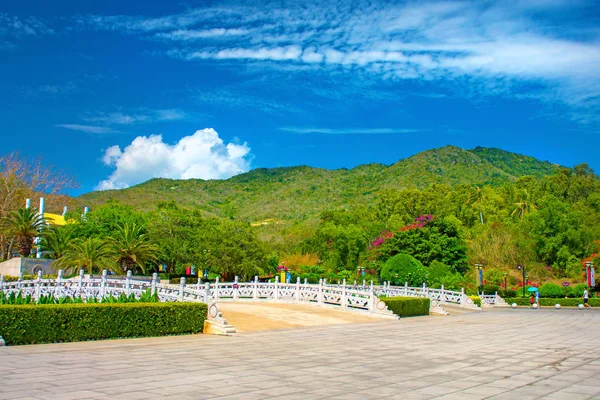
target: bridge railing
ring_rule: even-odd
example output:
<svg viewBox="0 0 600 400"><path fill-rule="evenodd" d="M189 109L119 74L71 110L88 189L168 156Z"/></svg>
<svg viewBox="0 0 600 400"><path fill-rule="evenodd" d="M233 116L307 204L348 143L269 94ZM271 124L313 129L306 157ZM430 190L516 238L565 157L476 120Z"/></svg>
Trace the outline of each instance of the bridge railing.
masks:
<svg viewBox="0 0 600 400"><path fill-rule="evenodd" d="M209 303L213 301L265 300L338 306L344 308L374 312L389 313L384 303L378 299L382 296L400 296L427 297L432 300L432 308L451 303L466 307L477 308L469 297L465 295L464 290L460 292L445 290L443 286L439 289L433 289L425 286L419 287L399 286L366 284L363 280L363 285L347 285L345 279L342 284L328 285L324 279L317 284L302 283L299 277L296 283L280 283L276 277L275 282L259 282L257 277L251 282L239 282L237 276L234 282L220 282L218 278L214 283L198 283L194 285L187 285L184 277L179 285L160 284L156 273L150 281L133 279L130 270L125 279L111 279L104 270L101 278L86 278L82 269L79 278L63 279L61 270L56 279L42 279L41 272L36 280L20 280L6 283L0 276L0 290L8 294L21 292L23 296L30 295L37 300L42 296L51 295L58 297L80 297L86 300L92 298L99 300L110 296L133 295L137 298L150 289L152 295L156 293L160 301L188 301ZM487 298L482 301L492 305Z"/></svg>

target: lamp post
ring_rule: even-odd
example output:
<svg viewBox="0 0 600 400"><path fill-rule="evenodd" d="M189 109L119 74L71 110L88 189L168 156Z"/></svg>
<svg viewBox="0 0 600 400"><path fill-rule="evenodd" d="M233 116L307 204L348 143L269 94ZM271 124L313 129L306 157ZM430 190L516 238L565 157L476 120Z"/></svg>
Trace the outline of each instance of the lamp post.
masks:
<svg viewBox="0 0 600 400"><path fill-rule="evenodd" d="M507 277L508 273L504 272L506 273L503 273L504 277L504 289L506 292L507 288Z"/></svg>
<svg viewBox="0 0 600 400"><path fill-rule="evenodd" d="M478 282L480 291L482 290L483 286L483 265L481 264L474 264L474 265L476 269L476 281Z"/></svg>
<svg viewBox="0 0 600 400"><path fill-rule="evenodd" d="M523 265L519 265L518 264L517 269L522 271L522 285L523 297L525 297L525 285L526 275L525 266Z"/></svg>

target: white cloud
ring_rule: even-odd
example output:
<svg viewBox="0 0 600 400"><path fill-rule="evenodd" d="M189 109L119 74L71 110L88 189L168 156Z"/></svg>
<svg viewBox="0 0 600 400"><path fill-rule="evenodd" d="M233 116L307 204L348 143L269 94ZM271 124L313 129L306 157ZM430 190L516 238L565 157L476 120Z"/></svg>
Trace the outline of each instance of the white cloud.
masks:
<svg viewBox="0 0 600 400"><path fill-rule="evenodd" d="M287 73L300 66L320 71L325 67L365 72L383 81L403 79L437 81L455 88L457 79L468 78L472 84L466 92L473 93L476 86L479 95L496 94L513 95L511 89L514 82L536 85L541 88L529 94L545 101L559 101L575 107L597 107L600 90L600 33L592 17L565 18L569 15L590 15L594 5L579 1L560 0L506 1L501 2L433 1L395 3L372 2L367 0L314 2L309 8L299 2L284 0L255 6L210 7L191 9L183 13L154 18L120 16L96 18L93 22L96 27L173 40L171 48L164 54L186 60L207 59L216 62L237 60L240 65L279 68ZM196 40L210 37L220 39L216 41Z"/></svg>
<svg viewBox="0 0 600 400"><path fill-rule="evenodd" d="M141 108L136 110L125 112L118 111L116 112L99 112L89 113L81 117L84 121L95 122L112 125L129 125L139 123L152 123L166 121L171 121L185 119L187 116L185 112L177 109L159 109L155 110L149 109Z"/></svg>
<svg viewBox="0 0 600 400"><path fill-rule="evenodd" d="M121 133L118 131L110 128L98 126L85 125L75 124L57 124L56 127L59 127L72 130L95 134L104 134Z"/></svg>
<svg viewBox="0 0 600 400"><path fill-rule="evenodd" d="M156 34L156 37L165 39L185 41L214 38L234 36L246 35L252 31L245 29L236 29L214 28L213 29L201 30L189 30L181 29L165 33L160 33Z"/></svg>
<svg viewBox="0 0 600 400"><path fill-rule="evenodd" d="M316 127L312 128L288 127L281 127L277 130L293 133L304 134L315 134L338 135L359 135L382 134L395 134L414 133L422 130L417 129L403 128L405 129L393 128L320 128Z"/></svg>
<svg viewBox="0 0 600 400"><path fill-rule="evenodd" d="M193 135L184 137L174 144L165 143L161 135L138 136L127 146L123 150L118 146L112 146L105 150L102 161L107 165L116 168L109 178L99 183L96 190L118 189L128 187L156 177L176 179L188 179L192 178L209 179L223 179L250 170L250 149L246 143L240 144L231 143L225 144L214 129L207 128L196 131Z"/></svg>

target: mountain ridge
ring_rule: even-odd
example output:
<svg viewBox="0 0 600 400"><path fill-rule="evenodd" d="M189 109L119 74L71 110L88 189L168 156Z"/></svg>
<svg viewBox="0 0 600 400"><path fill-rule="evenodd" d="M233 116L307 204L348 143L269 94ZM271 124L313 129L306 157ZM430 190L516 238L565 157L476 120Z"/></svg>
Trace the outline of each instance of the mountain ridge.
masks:
<svg viewBox="0 0 600 400"><path fill-rule="evenodd" d="M125 189L90 192L75 198L79 204L94 207L110 200L117 200L141 210L151 210L157 201L174 201L179 204L198 207L208 215L254 221L269 218L285 220L303 220L318 216L322 210L333 207L373 201L376 193L385 188L411 188L422 189L435 184L446 184L452 186L459 184L482 185L486 184L497 185L513 181L524 175L532 175L538 178L554 173L559 166L524 155L493 148L477 147L471 150L465 150L452 145L424 151L389 165L378 163L362 164L350 169L343 168L331 170L311 167L306 165L274 168L257 168L224 180L218 180L154 178L148 181Z"/></svg>

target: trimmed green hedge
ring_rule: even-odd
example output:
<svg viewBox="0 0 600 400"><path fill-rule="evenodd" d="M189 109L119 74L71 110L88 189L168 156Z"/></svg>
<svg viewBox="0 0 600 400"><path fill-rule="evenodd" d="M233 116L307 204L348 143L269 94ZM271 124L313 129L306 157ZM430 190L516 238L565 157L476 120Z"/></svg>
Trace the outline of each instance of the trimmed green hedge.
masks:
<svg viewBox="0 0 600 400"><path fill-rule="evenodd" d="M430 302L430 298L412 297L382 297L380 300L386 303L387 307L395 314L401 317L405 317L425 315L429 315Z"/></svg>
<svg viewBox="0 0 600 400"><path fill-rule="evenodd" d="M15 345L93 340L116 338L172 335L201 332L207 315L207 305L202 303L183 303L174 302L170 303L81 304L49 305L0 305L0 334L5 340L7 345Z"/></svg>
<svg viewBox="0 0 600 400"><path fill-rule="evenodd" d="M553 307L555 304L559 304L564 307L576 307L580 304L583 304L583 298L539 298L539 306L549 306ZM504 299L510 306L513 303L517 303L518 306L530 306L530 299L528 298L516 297L518 298L508 298ZM593 307L600 307L600 298L590 298L588 304Z"/></svg>

